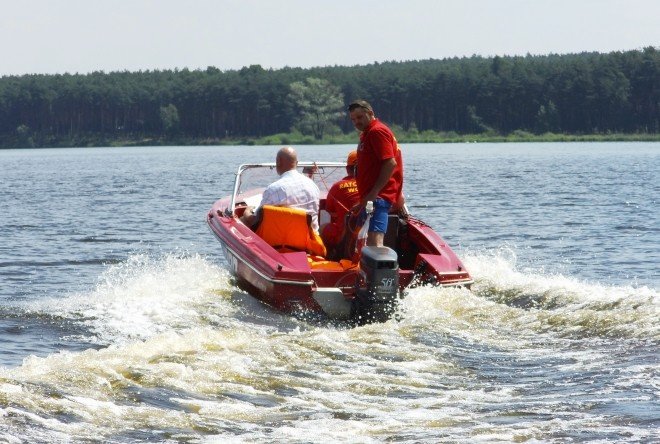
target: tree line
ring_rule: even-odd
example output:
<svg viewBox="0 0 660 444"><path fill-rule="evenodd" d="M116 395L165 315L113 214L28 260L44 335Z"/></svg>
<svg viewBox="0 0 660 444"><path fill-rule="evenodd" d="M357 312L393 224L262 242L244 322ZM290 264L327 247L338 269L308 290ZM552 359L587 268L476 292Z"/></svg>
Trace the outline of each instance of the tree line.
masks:
<svg viewBox="0 0 660 444"><path fill-rule="evenodd" d="M169 70L75 74L4 76L0 78L0 147L82 145L118 140L213 140L255 138L294 131L307 132L318 140L326 134L339 134L354 131L343 109L352 99L363 98L371 102L379 118L404 130L450 132L461 134L509 134L517 130L540 134L549 132L571 134L641 133L656 134L660 131L660 54L657 48L620 52L535 56L473 57L378 63L359 66L265 69L258 65L225 71L210 67L205 70Z"/></svg>

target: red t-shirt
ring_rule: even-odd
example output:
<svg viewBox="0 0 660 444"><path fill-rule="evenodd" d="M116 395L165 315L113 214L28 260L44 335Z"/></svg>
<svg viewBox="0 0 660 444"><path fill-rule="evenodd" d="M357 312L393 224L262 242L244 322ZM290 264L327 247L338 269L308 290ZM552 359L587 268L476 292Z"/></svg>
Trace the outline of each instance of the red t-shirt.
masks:
<svg viewBox="0 0 660 444"><path fill-rule="evenodd" d="M324 229L322 235L324 242L329 245L335 245L341 240L341 236L344 230L345 218L346 213L355 205L359 202L359 198L356 180L352 177L346 176L331 187L327 194L325 208L331 216L331 221Z"/></svg>
<svg viewBox="0 0 660 444"><path fill-rule="evenodd" d="M378 119L374 119L360 135L360 143L358 147L357 181L358 189L361 197L367 194L373 187L379 175L382 162L393 157L397 164L392 175L384 187L378 192L378 197L386 200L395 205L401 196L403 180L403 165L401 151L394 135L390 129Z"/></svg>

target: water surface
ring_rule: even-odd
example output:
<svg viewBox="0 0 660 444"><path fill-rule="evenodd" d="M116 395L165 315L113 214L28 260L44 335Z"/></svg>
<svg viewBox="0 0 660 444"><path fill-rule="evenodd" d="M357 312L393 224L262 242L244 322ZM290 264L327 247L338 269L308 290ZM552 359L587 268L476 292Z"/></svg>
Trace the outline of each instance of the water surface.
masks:
<svg viewBox="0 0 660 444"><path fill-rule="evenodd" d="M216 242L204 223L211 202L229 192L238 163L272 161L278 147L164 147L21 150L0 150L0 441L17 442L216 442L539 442L651 442L659 439L660 414L658 409L660 322L658 297L660 161L660 143L618 143L522 144L404 145L405 193L411 211L434 227L460 255L476 280L473 290L425 288L413 289L401 307L400 320L352 329L310 325L273 312L236 288ZM352 146L298 147L300 159L343 160Z"/></svg>

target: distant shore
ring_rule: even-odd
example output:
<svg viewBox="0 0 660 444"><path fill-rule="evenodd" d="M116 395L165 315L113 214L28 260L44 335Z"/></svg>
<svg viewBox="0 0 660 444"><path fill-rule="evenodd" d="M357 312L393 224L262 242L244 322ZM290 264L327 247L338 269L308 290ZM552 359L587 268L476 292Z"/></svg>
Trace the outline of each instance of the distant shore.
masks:
<svg viewBox="0 0 660 444"><path fill-rule="evenodd" d="M0 141L0 148L45 148L68 147L97 147L110 146L114 147L131 146L189 146L204 145L208 146L273 145L312 145L355 144L358 138L356 133L332 135L319 139L297 133L282 133L264 137L204 138L170 137L147 137L139 138L121 137L117 138L107 137L85 137L61 138L44 141L26 140L21 141L9 140ZM660 142L660 134L640 133L631 134L619 133L595 134L558 134L554 133L534 134L520 130L506 135L488 133L476 134L459 134L451 132L417 131L403 131L394 127L394 131L400 144L423 143L474 143L561 142Z"/></svg>

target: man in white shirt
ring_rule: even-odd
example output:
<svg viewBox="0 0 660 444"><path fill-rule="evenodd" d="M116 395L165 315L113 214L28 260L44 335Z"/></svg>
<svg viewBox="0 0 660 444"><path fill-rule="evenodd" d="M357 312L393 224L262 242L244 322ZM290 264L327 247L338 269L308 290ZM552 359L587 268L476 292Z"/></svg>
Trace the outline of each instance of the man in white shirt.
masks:
<svg viewBox="0 0 660 444"><path fill-rule="evenodd" d="M280 178L268 186L263 193L260 205L267 205L282 206L305 209L312 218L312 229L318 233L319 227L318 223L319 201L320 193L318 187L311 179L297 171L297 153L293 148L288 146L280 149L276 156L276 170ZM248 207L241 218L244 223L251 227L256 223L256 213L259 209L253 211Z"/></svg>

